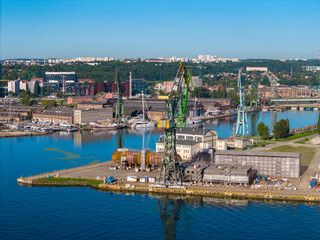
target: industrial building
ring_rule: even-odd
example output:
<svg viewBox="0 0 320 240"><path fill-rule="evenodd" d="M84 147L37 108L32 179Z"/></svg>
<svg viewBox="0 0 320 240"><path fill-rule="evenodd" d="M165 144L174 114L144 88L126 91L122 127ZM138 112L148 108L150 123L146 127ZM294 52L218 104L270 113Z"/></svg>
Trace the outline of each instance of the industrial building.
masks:
<svg viewBox="0 0 320 240"><path fill-rule="evenodd" d="M212 165L204 169L203 174L203 183L206 184L228 184L226 183L235 184L245 184L247 185L252 184L257 175L257 171L252 169L252 166L231 165L227 165L220 164L216 165Z"/></svg>
<svg viewBox="0 0 320 240"><path fill-rule="evenodd" d="M45 74L43 80L43 86L45 87L49 87L54 91L61 91L65 93L74 93L77 86L81 86L77 82L77 76L75 72L45 72Z"/></svg>
<svg viewBox="0 0 320 240"><path fill-rule="evenodd" d="M77 106L78 109L100 109L104 108L108 106L112 106L112 104L111 104L106 101L101 101L93 100L91 101L86 101L78 103Z"/></svg>
<svg viewBox="0 0 320 240"><path fill-rule="evenodd" d="M103 83L88 83L87 85L83 84L85 85L75 87L75 96L94 96L98 93L103 92L105 92L105 84Z"/></svg>
<svg viewBox="0 0 320 240"><path fill-rule="evenodd" d="M214 164L210 161L199 161L193 162L187 165L184 170L184 181L188 182L197 183L202 183L206 185L217 184L245 184L247 185L252 184L257 175L257 170L253 169L252 166L231 165L223 164Z"/></svg>
<svg viewBox="0 0 320 240"><path fill-rule="evenodd" d="M257 170L259 174L277 178L300 178L301 157L300 153L275 152L249 151L245 151L229 150L227 151L216 151L214 159L215 164L227 164L229 165L252 166L252 168Z"/></svg>
<svg viewBox="0 0 320 240"><path fill-rule="evenodd" d="M113 117L113 110L112 106L109 106L104 108L98 109L75 109L74 112L74 124L85 124L91 122L96 122L105 121L108 119L112 119Z"/></svg>
<svg viewBox="0 0 320 240"><path fill-rule="evenodd" d="M49 122L54 123L59 123L64 122L68 123L73 124L73 111L69 109L70 110L55 108L53 109L43 110L45 111L41 112L33 113L33 121Z"/></svg>

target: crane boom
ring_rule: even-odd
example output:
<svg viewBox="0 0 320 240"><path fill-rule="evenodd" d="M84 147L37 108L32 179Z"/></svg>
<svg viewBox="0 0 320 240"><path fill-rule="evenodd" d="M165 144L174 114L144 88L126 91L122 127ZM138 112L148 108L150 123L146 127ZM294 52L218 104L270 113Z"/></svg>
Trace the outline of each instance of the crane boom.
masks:
<svg viewBox="0 0 320 240"><path fill-rule="evenodd" d="M169 184L182 185L182 177L180 168L178 160L178 155L176 149L176 122L175 124L177 107L181 93L182 84L184 81L186 85L190 90L189 82L186 70L184 65L180 62L179 68L173 83L173 86L166 103L166 114L165 118L159 121L158 126L164 129L164 149L159 176L159 183L164 184Z"/></svg>

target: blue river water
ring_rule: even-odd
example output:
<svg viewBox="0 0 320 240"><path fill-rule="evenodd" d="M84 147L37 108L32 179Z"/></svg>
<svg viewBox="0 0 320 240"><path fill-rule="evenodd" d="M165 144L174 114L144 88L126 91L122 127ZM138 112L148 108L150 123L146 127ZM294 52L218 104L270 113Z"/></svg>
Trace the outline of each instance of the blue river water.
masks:
<svg viewBox="0 0 320 240"><path fill-rule="evenodd" d="M119 194L102 192L89 188L61 187L32 187L20 186L16 183L16 179L21 176L26 176L54 170L74 167L92 163L110 160L111 154L116 150L116 140L119 136L112 132L77 132L73 134L57 134L45 136L0 139L0 239L320 239L320 206L295 203L265 202L241 200L229 200L209 198L193 198L157 196L153 196L138 194ZM273 123L281 118L288 118L292 128L299 127L316 123L318 119L318 112L299 112L289 111L276 113L259 113L255 118L256 124L262 120L271 127ZM206 127L216 129L220 137L228 137L231 133L235 117L217 122L208 123ZM142 134L134 131L124 131L124 147L138 149L142 147ZM155 150L155 143L161 134L160 130L156 129L146 133L144 138L145 146ZM249 116L250 126L253 117Z"/></svg>

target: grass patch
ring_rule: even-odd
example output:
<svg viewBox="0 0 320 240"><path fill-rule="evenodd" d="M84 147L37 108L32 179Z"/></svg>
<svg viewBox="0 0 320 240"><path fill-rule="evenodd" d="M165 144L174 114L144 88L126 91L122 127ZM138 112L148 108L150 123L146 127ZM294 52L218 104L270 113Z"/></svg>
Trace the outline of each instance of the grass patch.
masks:
<svg viewBox="0 0 320 240"><path fill-rule="evenodd" d="M274 152L297 152L301 153L301 166L309 166L317 151L317 149L316 148L308 147L304 147L300 146L296 147L288 145L285 145L281 146L275 147L269 150L269 151Z"/></svg>
<svg viewBox="0 0 320 240"><path fill-rule="evenodd" d="M103 180L86 179L70 178L50 177L49 179L45 178L41 178L34 180L33 179L33 184L38 185L43 185L62 186L85 186L98 187L99 184L103 183Z"/></svg>
<svg viewBox="0 0 320 240"><path fill-rule="evenodd" d="M305 139L300 140L293 143L304 144L309 141L311 140L309 138L305 138Z"/></svg>
<svg viewBox="0 0 320 240"><path fill-rule="evenodd" d="M282 139L278 139L277 141L287 141L296 139L300 138L305 137L316 134L317 132L317 130L315 129L313 130L309 130L304 132L291 135L286 138Z"/></svg>

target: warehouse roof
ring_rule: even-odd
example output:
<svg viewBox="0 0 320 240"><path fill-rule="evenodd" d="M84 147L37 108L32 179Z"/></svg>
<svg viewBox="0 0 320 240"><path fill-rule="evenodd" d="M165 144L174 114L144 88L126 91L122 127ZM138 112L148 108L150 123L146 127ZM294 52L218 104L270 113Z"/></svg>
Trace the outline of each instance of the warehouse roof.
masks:
<svg viewBox="0 0 320 240"><path fill-rule="evenodd" d="M176 142L177 145L187 145L192 146L198 144L199 142L191 140L181 140L177 139ZM162 143L164 142L163 138L160 138L158 142L158 143Z"/></svg>
<svg viewBox="0 0 320 240"><path fill-rule="evenodd" d="M215 155L229 155L248 156L257 156L276 157L300 157L301 153L293 152L277 152L259 151L248 151L232 150L220 150L215 152Z"/></svg>
<svg viewBox="0 0 320 240"><path fill-rule="evenodd" d="M203 132L206 136L207 133L211 131L215 133L216 134L217 134L215 130L211 129L201 128L189 128L191 127L187 128L177 127L176 129L176 133L179 134L188 134L199 135L203 135Z"/></svg>

